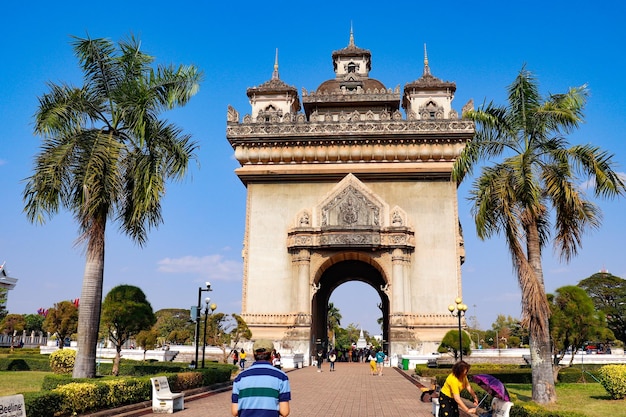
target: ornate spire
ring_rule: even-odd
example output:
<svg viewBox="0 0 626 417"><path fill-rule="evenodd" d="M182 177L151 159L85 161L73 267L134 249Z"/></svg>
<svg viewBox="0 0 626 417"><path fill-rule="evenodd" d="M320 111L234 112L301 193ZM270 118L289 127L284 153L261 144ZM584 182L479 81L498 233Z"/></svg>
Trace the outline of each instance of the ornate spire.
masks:
<svg viewBox="0 0 626 417"><path fill-rule="evenodd" d="M426 43L424 43L424 67L423 76L430 75L430 72L428 60Z"/></svg>
<svg viewBox="0 0 626 417"><path fill-rule="evenodd" d="M272 80L277 80L279 79L278 64L278 48L276 48L275 60L273 73L272 76Z"/></svg>
<svg viewBox="0 0 626 417"><path fill-rule="evenodd" d="M349 45L347 46L351 47L355 47L354 39L353 28L352 21L351 23L350 32Z"/></svg>

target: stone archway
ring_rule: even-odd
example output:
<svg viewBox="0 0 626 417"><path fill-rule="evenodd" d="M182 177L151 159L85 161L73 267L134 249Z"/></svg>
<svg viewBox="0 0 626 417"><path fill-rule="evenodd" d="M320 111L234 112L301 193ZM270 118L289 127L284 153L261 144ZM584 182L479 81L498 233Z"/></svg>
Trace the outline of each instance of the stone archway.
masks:
<svg viewBox="0 0 626 417"><path fill-rule="evenodd" d="M315 284L318 289L312 297L311 307L312 317L311 322L312 348L317 349L320 342L324 348L328 346L327 333L327 326L328 304L333 291L343 284L352 281L359 281L369 285L375 290L380 298L380 307L383 320L383 340L386 344L389 340L389 315L390 301L384 290L387 281L384 277L382 272L371 263L360 260L356 259L347 259L333 264L322 272Z"/></svg>
<svg viewBox="0 0 626 417"><path fill-rule="evenodd" d="M465 255L458 213L457 183L451 180L452 165L474 133L473 121L461 119L451 105L457 85L432 76L425 55L423 76L399 89L387 89L383 83L370 77L371 53L355 45L351 36L350 45L332 53L334 75L313 91L299 90L280 80L277 60L270 80L246 91L253 111L240 119L238 111L229 106L227 114L227 138L240 165L235 172L247 188L246 223L242 253L243 261L242 316L253 333L253 339L270 338L284 351L302 353L306 360L310 357L312 341L324 326L325 311L332 290L348 280L360 280L372 286L380 296L384 307L385 335L391 355L418 349L426 354L435 352L444 334L458 325L446 307L461 294L461 266Z"/></svg>

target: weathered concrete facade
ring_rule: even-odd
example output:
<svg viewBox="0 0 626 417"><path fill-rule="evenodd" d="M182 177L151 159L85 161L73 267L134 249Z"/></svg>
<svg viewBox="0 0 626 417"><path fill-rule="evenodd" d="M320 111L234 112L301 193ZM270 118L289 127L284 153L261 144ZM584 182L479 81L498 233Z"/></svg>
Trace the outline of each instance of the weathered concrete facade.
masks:
<svg viewBox="0 0 626 417"><path fill-rule="evenodd" d="M402 98L399 89L388 89L379 81L369 77L371 53L357 47L351 34L348 47L332 53L335 77L321 84L315 92L303 90L301 99L296 90L279 79L277 59L271 80L247 91L253 113L240 118L236 109L228 108L227 137L241 166L235 171L247 188L247 211L243 253L244 263L242 314L256 338L271 338L284 349L304 353L307 358L316 341L325 339L327 307L331 292L345 282L356 280L369 284L378 292L384 319L383 335L389 354L404 353L409 349L434 352L445 332L456 327L456 318L449 314L447 307L461 292L461 267L464 251L458 216L457 187L449 178L456 157L474 133L473 122L460 118L451 105L456 86L432 76L425 55L423 76L405 85Z"/></svg>

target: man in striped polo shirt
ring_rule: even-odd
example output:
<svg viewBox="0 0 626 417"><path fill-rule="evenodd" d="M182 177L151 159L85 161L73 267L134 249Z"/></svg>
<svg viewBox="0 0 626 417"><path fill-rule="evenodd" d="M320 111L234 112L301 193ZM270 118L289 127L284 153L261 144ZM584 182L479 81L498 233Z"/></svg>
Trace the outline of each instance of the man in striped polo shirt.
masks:
<svg viewBox="0 0 626 417"><path fill-rule="evenodd" d="M291 398L289 379L283 371L275 367L270 363L271 353L274 348L272 341L262 339L254 342L253 349L255 362L247 369L241 372L235 379L233 383L231 412L234 417L287 417L290 412L289 402Z"/></svg>

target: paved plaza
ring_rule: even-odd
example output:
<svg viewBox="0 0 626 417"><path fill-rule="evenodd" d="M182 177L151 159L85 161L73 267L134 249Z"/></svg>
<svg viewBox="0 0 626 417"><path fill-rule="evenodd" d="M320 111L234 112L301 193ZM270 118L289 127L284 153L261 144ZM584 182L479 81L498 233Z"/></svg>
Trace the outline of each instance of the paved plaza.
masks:
<svg viewBox="0 0 626 417"><path fill-rule="evenodd" d="M383 376L371 376L368 363L336 363L336 371L329 372L328 363L324 363L323 372L317 372L317 367L307 367L288 372L292 390L291 417L368 417L432 417L432 404L420 402L421 390L398 368L385 368ZM230 389L220 393L203 394L185 398L185 409L174 414L179 417L230 417ZM150 408L116 415L127 417L161 415L152 413Z"/></svg>

